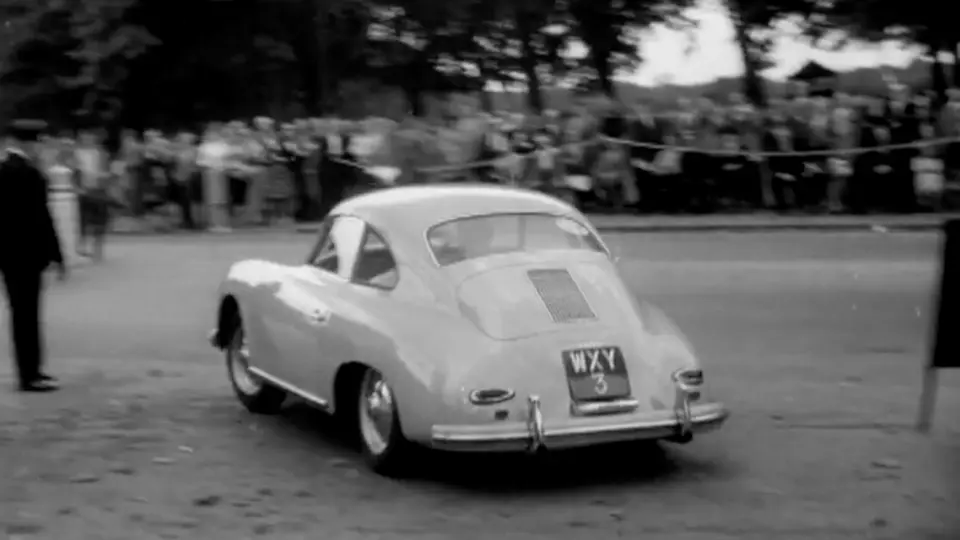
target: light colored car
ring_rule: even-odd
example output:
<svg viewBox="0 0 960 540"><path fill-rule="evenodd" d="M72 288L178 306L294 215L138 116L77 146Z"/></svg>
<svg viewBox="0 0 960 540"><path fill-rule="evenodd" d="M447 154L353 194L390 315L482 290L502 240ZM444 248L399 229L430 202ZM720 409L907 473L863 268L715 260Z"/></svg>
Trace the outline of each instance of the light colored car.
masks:
<svg viewBox="0 0 960 540"><path fill-rule="evenodd" d="M584 215L557 199L530 191L493 186L453 185L387 188L344 201L329 214L315 247L301 265L284 265L257 259L234 263L220 287L217 320L210 342L225 352L230 381L239 399L251 412L276 413L289 393L346 420L357 431L363 452L376 472L398 473L416 445L456 451L532 451L644 439L690 440L694 433L721 426L728 413L722 405L707 399L700 363L680 333L657 308L637 301L621 279L611 253Z"/></svg>

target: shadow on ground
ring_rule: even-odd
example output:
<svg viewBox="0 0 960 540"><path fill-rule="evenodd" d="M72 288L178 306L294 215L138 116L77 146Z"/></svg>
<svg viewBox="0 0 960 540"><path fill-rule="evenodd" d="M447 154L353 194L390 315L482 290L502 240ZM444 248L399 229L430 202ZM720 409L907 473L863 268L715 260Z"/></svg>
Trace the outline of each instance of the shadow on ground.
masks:
<svg viewBox="0 0 960 540"><path fill-rule="evenodd" d="M428 484L480 493L501 494L536 493L592 487L634 484L660 484L678 482L695 477L723 477L732 473L731 465L720 461L703 461L685 453L679 446L650 442L641 442L541 453L535 454L491 454L442 452L423 448L416 452L411 468L400 479L405 482ZM278 438L295 438L300 444L315 445L319 453L342 455L358 468L366 467L354 434L334 418L309 406L296 403L291 405L273 422Z"/></svg>

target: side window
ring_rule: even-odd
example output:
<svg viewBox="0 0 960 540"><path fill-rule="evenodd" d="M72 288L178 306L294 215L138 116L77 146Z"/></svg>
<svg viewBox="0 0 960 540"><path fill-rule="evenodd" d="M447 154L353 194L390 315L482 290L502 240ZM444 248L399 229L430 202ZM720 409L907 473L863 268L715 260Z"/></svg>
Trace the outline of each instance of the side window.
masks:
<svg viewBox="0 0 960 540"><path fill-rule="evenodd" d="M385 289L393 289L399 281L399 274L396 263L388 246L382 236L368 226L364 240L360 248L354 273L353 280L357 283Z"/></svg>
<svg viewBox="0 0 960 540"><path fill-rule="evenodd" d="M362 220L349 216L336 216L326 227L326 233L317 249L309 262L313 266L325 271L336 274L348 280L355 263L359 246L364 234L365 225Z"/></svg>

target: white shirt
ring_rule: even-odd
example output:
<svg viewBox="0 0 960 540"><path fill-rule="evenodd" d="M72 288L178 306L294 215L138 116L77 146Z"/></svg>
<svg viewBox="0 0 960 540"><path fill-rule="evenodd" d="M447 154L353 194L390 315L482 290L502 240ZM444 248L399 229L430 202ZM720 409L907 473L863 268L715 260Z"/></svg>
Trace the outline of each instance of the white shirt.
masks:
<svg viewBox="0 0 960 540"><path fill-rule="evenodd" d="M202 143L199 148L197 161L199 166L207 168L222 169L226 167L227 158L230 151L230 146L224 141L214 140Z"/></svg>
<svg viewBox="0 0 960 540"><path fill-rule="evenodd" d="M80 171L81 175L81 186L88 189L97 187L101 175L104 171L101 170L101 156L99 151L94 148L78 148L75 153Z"/></svg>
<svg viewBox="0 0 960 540"><path fill-rule="evenodd" d="M912 158L911 167L915 174L914 182L916 192L923 194L934 194L942 192L944 183L943 172L943 161L934 157L922 156Z"/></svg>

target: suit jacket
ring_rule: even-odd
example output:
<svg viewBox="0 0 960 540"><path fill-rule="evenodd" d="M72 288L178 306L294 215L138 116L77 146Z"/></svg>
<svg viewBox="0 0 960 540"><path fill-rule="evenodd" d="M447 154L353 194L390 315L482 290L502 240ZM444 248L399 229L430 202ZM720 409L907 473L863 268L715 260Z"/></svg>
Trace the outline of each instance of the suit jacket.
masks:
<svg viewBox="0 0 960 540"><path fill-rule="evenodd" d="M607 116L602 120L601 129L602 134L608 137L615 138L623 138L627 131L627 121L622 115L614 113Z"/></svg>
<svg viewBox="0 0 960 540"><path fill-rule="evenodd" d="M812 134L812 130L808 122L804 119L797 117L790 117L786 122L791 134L790 140L796 151L803 151L808 147Z"/></svg>
<svg viewBox="0 0 960 540"><path fill-rule="evenodd" d="M47 182L43 174L29 158L15 151L8 151L0 164L0 271L31 271L42 272L52 263L63 263L59 240L48 205Z"/></svg>
<svg viewBox="0 0 960 540"><path fill-rule="evenodd" d="M899 111L893 104L889 103L886 118L886 122L889 128L891 137L890 144L902 144L914 142L920 139L920 120L914 116L914 107L908 104ZM907 161L919 152L914 148L902 149L894 151L894 155L902 161Z"/></svg>

